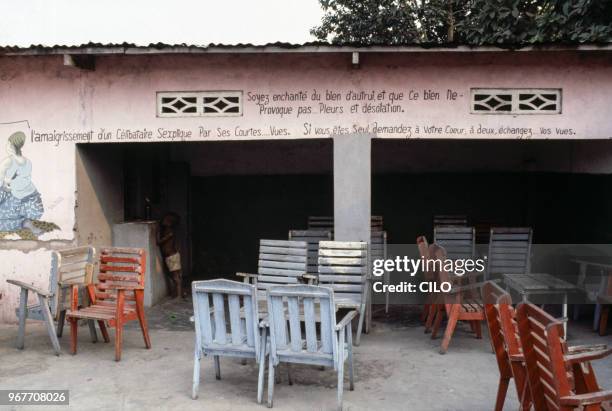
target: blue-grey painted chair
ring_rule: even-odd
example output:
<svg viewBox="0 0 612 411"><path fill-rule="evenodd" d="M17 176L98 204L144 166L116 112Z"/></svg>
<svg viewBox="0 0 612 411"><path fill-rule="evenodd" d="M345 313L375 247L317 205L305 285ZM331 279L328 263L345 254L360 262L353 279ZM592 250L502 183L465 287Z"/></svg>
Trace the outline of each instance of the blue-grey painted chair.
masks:
<svg viewBox="0 0 612 411"><path fill-rule="evenodd" d="M351 322L358 312L353 310L348 312L340 322L336 323L334 292L331 288L309 285L287 285L270 287L267 294L268 312L268 320L270 331L270 347L268 385L268 406L272 408L276 368L281 362L294 363L332 367L338 373L338 383L337 392L338 410L342 409L344 370L345 362L348 361L349 387L352 392L353 388L352 333ZM260 369L260 379L259 386L263 386L263 374ZM317 334L317 325L320 326Z"/></svg>
<svg viewBox="0 0 612 411"><path fill-rule="evenodd" d="M257 400L261 404L263 395L263 377L265 366L267 332L265 327L260 329L259 322L260 313L258 309L257 290L254 285L223 279L199 281L192 282L192 291L196 337L193 376L192 398L197 399L200 380L200 361L203 356L213 356L215 365L216 379L221 379L220 362L220 357L235 357L245 359L255 359L259 366L259 381Z"/></svg>
<svg viewBox="0 0 612 411"><path fill-rule="evenodd" d="M45 322L55 353L60 355L60 348L58 337L62 336L67 307L69 306L70 291L73 285L84 286L92 282L95 248L88 246L83 246L54 251L50 254L52 258L48 290L44 290L18 280L10 279L6 281L21 288L20 304L16 311L19 322L17 349L24 349L26 319L40 320ZM93 341L97 342L97 337L94 322L89 320L90 333ZM37 302L31 305L27 304L29 292L37 295ZM57 320L57 331L53 330L53 320Z"/></svg>

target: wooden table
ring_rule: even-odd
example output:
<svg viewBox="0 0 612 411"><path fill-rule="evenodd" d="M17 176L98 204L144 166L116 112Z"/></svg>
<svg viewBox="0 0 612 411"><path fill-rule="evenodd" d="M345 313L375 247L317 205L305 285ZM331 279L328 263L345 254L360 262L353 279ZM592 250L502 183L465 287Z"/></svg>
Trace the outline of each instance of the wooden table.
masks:
<svg viewBox="0 0 612 411"><path fill-rule="evenodd" d="M598 296L604 292L606 285L606 276L612 276L612 263L605 260L585 259L572 259L570 261L579 265L579 274L577 283L577 287L588 295L589 291L586 286L586 276L589 266L600 270L600 276L599 287L597 291ZM593 325L593 330L597 330L599 326L599 320L601 313L601 304L596 304ZM576 320L578 315L578 306L576 306L574 316ZM594 297L596 303L597 296Z"/></svg>
<svg viewBox="0 0 612 411"><path fill-rule="evenodd" d="M529 295L563 295L562 314L563 318L567 319L568 298L568 294L577 290L577 286L566 281L557 278L547 273L532 273L528 274L504 274L503 276L508 292L512 289L519 293L522 297L522 302L528 302ZM567 320L564 323L564 330L567 334Z"/></svg>

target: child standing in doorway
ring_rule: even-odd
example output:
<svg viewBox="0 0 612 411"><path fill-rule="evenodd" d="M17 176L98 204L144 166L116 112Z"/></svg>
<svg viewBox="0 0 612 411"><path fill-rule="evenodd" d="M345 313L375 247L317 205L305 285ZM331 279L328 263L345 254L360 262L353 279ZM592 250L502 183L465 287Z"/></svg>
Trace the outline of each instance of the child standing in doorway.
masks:
<svg viewBox="0 0 612 411"><path fill-rule="evenodd" d="M176 298L181 297L185 298L186 294L183 290L183 285L181 261L181 257L178 246L176 236L176 229L179 223L180 219L178 215L174 213L166 213L160 222L160 227L157 242L160 249L170 276L171 281L174 286L172 292L172 297Z"/></svg>

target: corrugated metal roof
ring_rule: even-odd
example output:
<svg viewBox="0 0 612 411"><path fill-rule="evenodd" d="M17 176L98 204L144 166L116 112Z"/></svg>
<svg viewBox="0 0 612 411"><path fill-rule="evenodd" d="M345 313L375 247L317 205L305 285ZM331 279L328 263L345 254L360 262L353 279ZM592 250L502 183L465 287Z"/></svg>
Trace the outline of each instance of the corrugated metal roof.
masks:
<svg viewBox="0 0 612 411"><path fill-rule="evenodd" d="M313 53L324 52L468 52L523 51L551 51L574 50L587 51L612 50L612 43L568 44L510 45L493 45L473 46L453 44L430 44L382 45L334 44L323 42L310 42L297 44L280 42L270 43L259 45L245 43L231 44L216 44L212 43L207 45L154 43L145 46L131 43L107 44L90 42L86 44L74 45L32 45L28 47L16 46L6 46L0 47L0 55L41 55L64 54L89 54L93 55L116 54L181 54L214 53L272 53L309 52Z"/></svg>

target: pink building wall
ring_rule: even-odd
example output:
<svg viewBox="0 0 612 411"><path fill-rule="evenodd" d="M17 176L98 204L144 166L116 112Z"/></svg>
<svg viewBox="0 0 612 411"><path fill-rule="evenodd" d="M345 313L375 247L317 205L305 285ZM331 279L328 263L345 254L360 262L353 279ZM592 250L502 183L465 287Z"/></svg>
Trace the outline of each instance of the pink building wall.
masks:
<svg viewBox="0 0 612 411"><path fill-rule="evenodd" d="M285 54L135 55L97 56L95 72L63 65L62 56L0 57L0 149L4 150L8 137L15 131L24 131L28 137L23 152L33 165L32 179L43 199L45 211L41 219L56 224L58 228L41 235L35 240L18 240L14 234L0 240L0 322L15 321L14 310L18 300L18 289L5 283L6 278L17 278L44 287L48 285L49 250L75 244L76 143L146 142L318 138L358 131L370 132L381 138L498 138L607 139L612 137L610 110L612 106L612 54L605 52L542 52L433 53L361 53L360 68L352 68L349 54ZM493 115L471 114L471 88L548 88L562 90L561 114ZM229 117L158 118L156 93L170 91L242 91L242 115ZM390 113L364 112L365 103L394 108ZM301 93L307 97L300 101L274 101L274 97ZM347 99L347 93L374 95L374 101ZM126 130L147 135L144 139L121 138ZM427 92L431 96L438 92L439 99L424 99ZM479 128L493 130L493 134L477 132ZM270 102L262 107L256 101L266 101ZM375 125L393 132L376 130ZM49 134L60 139L48 141ZM322 97L313 99L315 92Z"/></svg>

